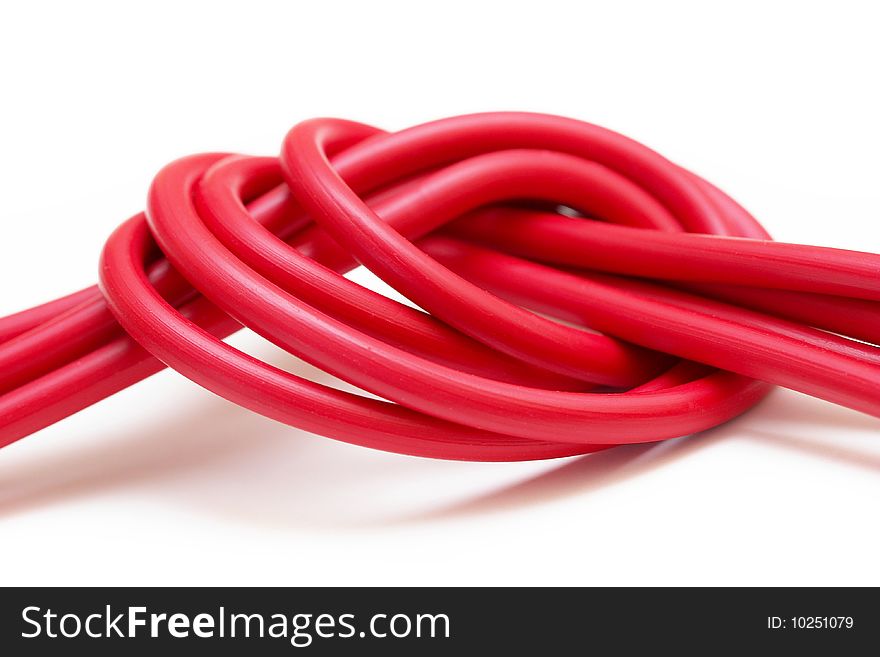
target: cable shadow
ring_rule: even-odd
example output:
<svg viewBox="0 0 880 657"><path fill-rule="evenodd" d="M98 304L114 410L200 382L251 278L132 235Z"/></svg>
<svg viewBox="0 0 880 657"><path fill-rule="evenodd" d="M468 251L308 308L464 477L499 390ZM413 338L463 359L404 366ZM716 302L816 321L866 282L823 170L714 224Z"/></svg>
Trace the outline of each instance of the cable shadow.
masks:
<svg viewBox="0 0 880 657"><path fill-rule="evenodd" d="M796 451L825 460L866 470L870 472L880 474L880 453L875 453L834 444L828 444L812 439L797 438L779 433L763 430L751 429L744 435L754 440L777 447Z"/></svg>
<svg viewBox="0 0 880 657"><path fill-rule="evenodd" d="M119 440L102 440L95 444L68 448L21 464L9 471L0 470L0 516L5 517L106 492L132 490L154 483L161 484L236 457L248 449L271 449L279 438L260 431L254 421L268 422L248 412L218 399L196 409L132 433Z"/></svg>
<svg viewBox="0 0 880 657"><path fill-rule="evenodd" d="M720 440L721 436L712 436L713 430L689 437L661 442L622 446L576 458L550 471L486 494L422 514L420 520L441 520L509 511L535 505L546 504L558 499L575 495L583 496L647 473L676 459L683 458L715 441ZM400 522L408 522L418 519L413 517L399 518Z"/></svg>
<svg viewBox="0 0 880 657"><path fill-rule="evenodd" d="M445 498L454 482L487 465L440 461L382 453L340 444L273 422L220 399L209 398L183 412L120 438L109 434L97 442L58 450L0 468L0 518L104 495L146 493L152 497L245 524L292 529L319 528L367 528L433 518L423 509L437 503L436 497L406 502L402 514L399 490L424 489L423 482L433 479ZM527 495L546 498L574 492L586 482L594 488L626 477L626 464L649 452L670 451L674 443L627 446L573 460L569 459L541 477L545 490L539 494L538 485L524 486L522 493L509 495L505 506L534 503ZM504 489L496 495L505 499Z"/></svg>
<svg viewBox="0 0 880 657"><path fill-rule="evenodd" d="M495 491L424 513L422 519L444 520L458 517L503 512L574 495L585 495L651 471L675 460L685 458L710 445L733 438L751 439L850 466L880 472L880 455L845 447L814 438L808 439L786 434L799 426L840 428L852 432L877 432L880 428L878 419L803 395L777 390L748 413L720 426L689 437L657 443L624 446L577 458L555 469ZM778 431L767 431L764 426L778 427ZM411 521L415 518L401 518L401 521Z"/></svg>
<svg viewBox="0 0 880 657"><path fill-rule="evenodd" d="M733 438L760 441L851 466L880 471L880 456L834 443L833 439L803 438L798 427L830 426L874 434L880 426L875 419L793 394L776 394L743 417L696 436L659 443L625 446L561 462L546 472L437 508L438 498L448 499L450 489L488 467L505 467L430 460L376 452L331 441L273 422L218 398L206 395L182 412L124 435L106 430L99 441L0 463L0 518L102 495L134 493L146 494L161 503L212 514L236 523L285 529L363 529L441 521L457 517L499 513L573 496L583 496L643 475L718 442ZM443 496L423 492L443 489ZM400 499L409 497L402 509Z"/></svg>
<svg viewBox="0 0 880 657"><path fill-rule="evenodd" d="M828 402L816 399L803 394L777 389L772 392L767 402L750 412L744 417L751 417L755 414L760 414L761 426L789 427L793 425L826 426L831 428L852 431L877 433L880 429L880 419Z"/></svg>

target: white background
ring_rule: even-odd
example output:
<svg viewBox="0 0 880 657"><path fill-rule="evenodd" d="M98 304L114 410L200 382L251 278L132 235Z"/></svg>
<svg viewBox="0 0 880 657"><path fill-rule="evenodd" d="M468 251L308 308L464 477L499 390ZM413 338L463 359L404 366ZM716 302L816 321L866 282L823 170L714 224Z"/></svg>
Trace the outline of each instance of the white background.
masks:
<svg viewBox="0 0 880 657"><path fill-rule="evenodd" d="M880 251L879 19L870 2L609 3L515 2L155 2L33 2L0 4L0 315L94 283L100 246L115 225L141 208L152 174L174 157L209 149L275 154L288 127L309 116L334 115L395 129L433 118L478 110L525 109L568 115L608 126L638 139L718 184L750 208L778 239ZM0 584L880 584L878 509L880 505L880 421L780 390L747 416L703 435L658 446L631 447L568 461L492 465L437 462L380 453L309 435L252 415L168 371L0 452ZM233 342L298 372L308 369L246 334Z"/></svg>

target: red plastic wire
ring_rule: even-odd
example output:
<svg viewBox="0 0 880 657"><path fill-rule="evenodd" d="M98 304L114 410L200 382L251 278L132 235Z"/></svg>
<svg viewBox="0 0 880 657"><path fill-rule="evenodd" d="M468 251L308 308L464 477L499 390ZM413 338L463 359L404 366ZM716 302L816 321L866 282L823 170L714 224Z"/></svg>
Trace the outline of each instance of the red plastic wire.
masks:
<svg viewBox="0 0 880 657"><path fill-rule="evenodd" d="M774 383L877 416L880 411L880 257L871 254L774 242L746 211L717 188L631 139L590 124L553 116L519 113L489 113L451 118L392 133L348 121L321 119L300 123L286 136L280 159L207 153L178 160L159 172L150 190L146 212L126 221L105 244L98 286L0 320L0 446L33 433L168 366L227 399L278 421L344 441L401 453L452 459L517 460L580 454L623 443L646 442L687 435L726 422L759 402ZM257 360L221 341L243 324L289 352L381 399L357 395L309 381ZM341 276L361 263L425 311L385 298Z"/></svg>

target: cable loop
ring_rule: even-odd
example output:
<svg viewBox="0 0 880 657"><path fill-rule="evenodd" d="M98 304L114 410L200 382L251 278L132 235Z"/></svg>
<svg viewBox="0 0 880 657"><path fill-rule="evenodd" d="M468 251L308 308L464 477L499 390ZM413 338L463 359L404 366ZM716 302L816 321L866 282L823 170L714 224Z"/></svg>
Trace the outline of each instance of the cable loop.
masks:
<svg viewBox="0 0 880 657"><path fill-rule="evenodd" d="M450 118L391 133L348 121L321 118L296 125L285 138L280 158L203 153L165 166L150 187L146 212L124 222L107 241L100 264L100 286L0 320L0 445L18 440L167 366L236 404L307 431L374 448L426 457L499 461L548 458L585 453L620 444L662 440L705 430L740 415L777 384L878 416L880 404L880 256L864 253L773 242L749 212L709 183L623 135L574 120L540 114L492 113ZM221 341L244 325L287 351L370 394L358 395L306 380L246 354ZM342 276L361 263L419 307L409 307L364 288Z"/></svg>

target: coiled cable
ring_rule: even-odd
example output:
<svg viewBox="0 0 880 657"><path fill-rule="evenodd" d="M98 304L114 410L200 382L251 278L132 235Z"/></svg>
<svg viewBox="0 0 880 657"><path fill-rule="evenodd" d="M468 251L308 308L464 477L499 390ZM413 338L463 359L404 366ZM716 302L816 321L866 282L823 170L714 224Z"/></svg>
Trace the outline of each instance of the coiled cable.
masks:
<svg viewBox="0 0 880 657"><path fill-rule="evenodd" d="M448 459L523 460L582 454L615 445L679 437L712 427L745 412L777 384L877 416L880 410L880 255L775 242L742 207L709 183L632 140L597 126L551 115L491 113L448 118L391 134L347 120L321 119L300 123L287 134L279 159L208 153L177 160L158 173L149 192L146 212L128 220L109 237L100 262L100 285L0 320L0 446L28 435L168 366L217 394L267 417L325 436L393 452ZM310 381L246 355L221 340L244 325L299 358L372 394L360 396ZM342 275L361 263L417 305L415 309L363 288Z"/></svg>

